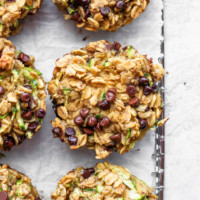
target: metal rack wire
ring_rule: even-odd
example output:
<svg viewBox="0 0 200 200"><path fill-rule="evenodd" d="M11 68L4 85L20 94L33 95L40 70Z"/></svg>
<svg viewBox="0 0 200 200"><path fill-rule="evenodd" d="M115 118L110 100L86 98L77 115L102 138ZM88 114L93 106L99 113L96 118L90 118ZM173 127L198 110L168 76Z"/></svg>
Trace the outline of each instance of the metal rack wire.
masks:
<svg viewBox="0 0 200 200"><path fill-rule="evenodd" d="M155 148L154 152L153 157L155 160L155 172L152 174L155 176L156 182L155 190L156 194L157 195L159 200L164 200L164 187L165 167L165 129L163 125L162 127L158 127L156 128L155 139ZM161 52L161 56L159 60L163 67L165 66L164 53L165 53L164 50L164 0L162 0L163 4L162 15L162 20L163 24L161 28L161 32L162 38L160 48ZM163 79L160 84L160 88L164 88L165 79L163 77ZM163 110L161 118L164 119L165 117L165 110L163 107ZM162 89L161 91L162 99L165 99L164 91Z"/></svg>

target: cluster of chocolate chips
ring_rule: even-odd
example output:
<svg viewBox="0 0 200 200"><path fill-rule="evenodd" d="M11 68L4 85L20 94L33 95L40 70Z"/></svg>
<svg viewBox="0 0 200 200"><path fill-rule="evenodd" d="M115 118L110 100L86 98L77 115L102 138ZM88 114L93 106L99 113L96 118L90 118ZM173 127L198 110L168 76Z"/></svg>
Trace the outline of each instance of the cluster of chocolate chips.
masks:
<svg viewBox="0 0 200 200"><path fill-rule="evenodd" d="M21 103L28 103L27 104L26 110L21 114L21 115L23 119L27 120L31 120L32 116L32 112L33 108L32 106L33 102L35 104L34 100L33 99L31 94L29 93L22 93L20 96ZM45 110L40 108L39 110L38 108L35 112L35 116L38 118L44 118L46 113L46 111ZM31 86L26 86L28 85L24 86L28 88L31 89ZM24 105L26 104L22 104Z"/></svg>
<svg viewBox="0 0 200 200"><path fill-rule="evenodd" d="M139 85L142 86L143 86L143 92L145 96L146 94L146 96L154 92L155 94L157 91L157 86L155 82L152 83L152 86L150 86L150 82L148 78L145 76L144 76L140 78L139 81Z"/></svg>
<svg viewBox="0 0 200 200"><path fill-rule="evenodd" d="M95 130L102 130L104 128L109 126L110 124L110 120L106 117L98 117L98 118L94 116L88 116L90 109L89 108L85 108L80 110L80 115L76 117L75 116L74 122L77 126L81 127L84 133L89 135L93 134ZM84 125L85 123L85 127Z"/></svg>
<svg viewBox="0 0 200 200"><path fill-rule="evenodd" d="M89 5L91 1L92 0L73 0L75 1L70 1L69 3L69 7L71 10L71 12L67 11L72 15L72 18L70 18L79 23L83 22L82 21L82 20L78 12L76 11L79 6L83 7L83 8L85 12L85 14L84 18L86 19L91 16L90 9L89 10Z"/></svg>
<svg viewBox="0 0 200 200"><path fill-rule="evenodd" d="M116 9L121 11L125 9L125 2L121 0L118 0L115 5L115 7ZM101 7L100 10L101 14L105 17L107 17L110 11L110 7L106 6L105 7Z"/></svg>
<svg viewBox="0 0 200 200"><path fill-rule="evenodd" d="M100 109L105 110L111 109L110 108L111 103L115 101L116 97L116 89L114 88L112 88L108 90L105 96L106 98L101 101L98 102L97 105Z"/></svg>
<svg viewBox="0 0 200 200"><path fill-rule="evenodd" d="M157 86L155 82L152 82L152 84L150 87L150 82L148 77L144 76L139 79L139 86L142 86L143 88L143 92L146 96L154 92L155 94L157 91ZM137 96L136 98L135 95L137 91L136 86L132 84L129 84L127 87L126 91L127 93L131 98L129 101L129 105L135 107L139 106L140 102L140 100ZM140 129L145 129L148 125L148 123L146 119L139 119Z"/></svg>

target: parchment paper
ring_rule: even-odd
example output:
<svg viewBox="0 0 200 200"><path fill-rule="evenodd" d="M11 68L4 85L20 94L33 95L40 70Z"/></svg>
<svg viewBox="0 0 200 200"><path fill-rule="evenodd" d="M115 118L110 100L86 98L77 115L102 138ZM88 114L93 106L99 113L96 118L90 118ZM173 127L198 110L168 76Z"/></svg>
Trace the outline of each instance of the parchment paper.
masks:
<svg viewBox="0 0 200 200"><path fill-rule="evenodd" d="M17 48L30 55L33 55L36 59L36 68L42 72L46 82L50 81L56 59L62 57L65 53L69 53L71 50L85 46L90 41L94 41L102 39L119 42L123 45L132 44L140 52L154 58L155 63L160 56L161 27L162 23L161 18L162 0L151 0L150 4L145 12L131 24L121 28L116 33L101 32L95 33L82 30L81 34L76 27L74 22L70 21L65 21L62 14L50 0L44 0L41 8L35 16L30 16L25 19L22 31L16 36L10 38ZM8 163L12 167L26 174L31 178L33 183L37 188L39 192L44 199L50 199L51 192L55 189L58 181L63 176L70 170L79 166L90 167L104 160L95 160L95 155L94 151L85 148L77 150L70 151L69 147L65 143L61 143L59 139L54 139L51 131L52 127L50 122L55 116L52 108L52 104L47 95L47 114L41 130L34 136L32 140L27 140L19 146L14 148L9 152L5 152L5 157L1 159L0 163ZM141 141L137 143L133 150L123 155L116 153L112 153L106 160L114 164L121 165L128 168L134 174L145 181L149 185L154 186L155 179L150 175L155 169L154 162L152 158L152 154L154 150L155 140L155 133L151 130ZM86 36L89 38L85 41L81 40Z"/></svg>

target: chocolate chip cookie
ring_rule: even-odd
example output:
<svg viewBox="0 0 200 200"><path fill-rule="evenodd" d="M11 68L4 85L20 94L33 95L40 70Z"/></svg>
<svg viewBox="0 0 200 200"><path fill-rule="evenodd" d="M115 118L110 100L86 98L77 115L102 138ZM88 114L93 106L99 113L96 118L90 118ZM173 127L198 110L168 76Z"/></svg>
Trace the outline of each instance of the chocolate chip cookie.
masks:
<svg viewBox="0 0 200 200"><path fill-rule="evenodd" d="M88 168L86 169L82 167L78 167L77 169L73 170L60 179L56 190L52 193L51 198L52 200L71 199L83 199L94 200L98 199L121 200L156 200L157 196L152 193L154 189L150 187L145 183L129 172L126 168L119 166L110 164L107 162L103 163L99 163L93 168Z"/></svg>
<svg viewBox="0 0 200 200"><path fill-rule="evenodd" d="M64 0L66 1L60 0L52 0L60 10L64 11L64 16L66 20L70 19L74 20L79 28L83 27L87 30L92 31L102 30L111 31L115 31L121 27L132 22L136 18L143 12L144 12L150 0L91 0Z"/></svg>
<svg viewBox="0 0 200 200"><path fill-rule="evenodd" d="M75 50L68 54L57 60L52 79L48 85L48 89L54 104L54 109L57 116L52 122L53 128L53 135L63 141L70 145L71 150L86 146L90 149L95 149L97 159L101 159L106 157L113 151L117 150L122 154L131 150L134 146L137 140L141 139L147 130L156 125L161 114L163 104L158 85L158 81L162 79L164 72L162 65L153 63L152 59L148 59L147 56L139 53L131 46L122 47L118 42L110 43L101 39L101 41L91 42L84 48Z"/></svg>
<svg viewBox="0 0 200 200"><path fill-rule="evenodd" d="M10 168L9 165L5 164L6 165L0 165L0 199L3 200L22 200L26 199L35 200L41 200L36 189L31 183L31 179L29 179L26 175L19 172L14 169Z"/></svg>
<svg viewBox="0 0 200 200"><path fill-rule="evenodd" d="M6 151L10 150L14 145L18 145L22 143L25 139L31 139L36 132L41 128L41 124L44 117L45 117L46 111L45 97L46 97L45 87L45 83L42 77L42 73L35 69L34 64L35 60L33 56L29 56L21 51L17 51L13 43L5 39L0 38L0 43L0 150L2 149Z"/></svg>

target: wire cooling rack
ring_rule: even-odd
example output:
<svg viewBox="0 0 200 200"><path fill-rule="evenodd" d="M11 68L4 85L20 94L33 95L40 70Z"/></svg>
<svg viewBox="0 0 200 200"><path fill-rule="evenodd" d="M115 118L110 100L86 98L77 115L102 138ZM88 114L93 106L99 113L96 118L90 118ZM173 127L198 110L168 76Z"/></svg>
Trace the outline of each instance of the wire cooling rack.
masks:
<svg viewBox="0 0 200 200"><path fill-rule="evenodd" d="M159 200L164 200L164 187L165 167L165 130L164 126L160 127L157 127L155 134L155 148L153 156L153 158L155 161L155 172L153 172L154 177L155 175L156 182L155 189L156 195L157 195ZM162 14L161 16L163 24L161 28L161 36L162 36L160 48L161 54L161 56L159 60L163 67L165 66L164 48L165 44L164 35L164 0L162 0L163 4ZM160 84L162 99L164 100L165 98L164 91L165 81L164 77L160 83ZM164 119L165 117L165 109L163 108L161 119Z"/></svg>

